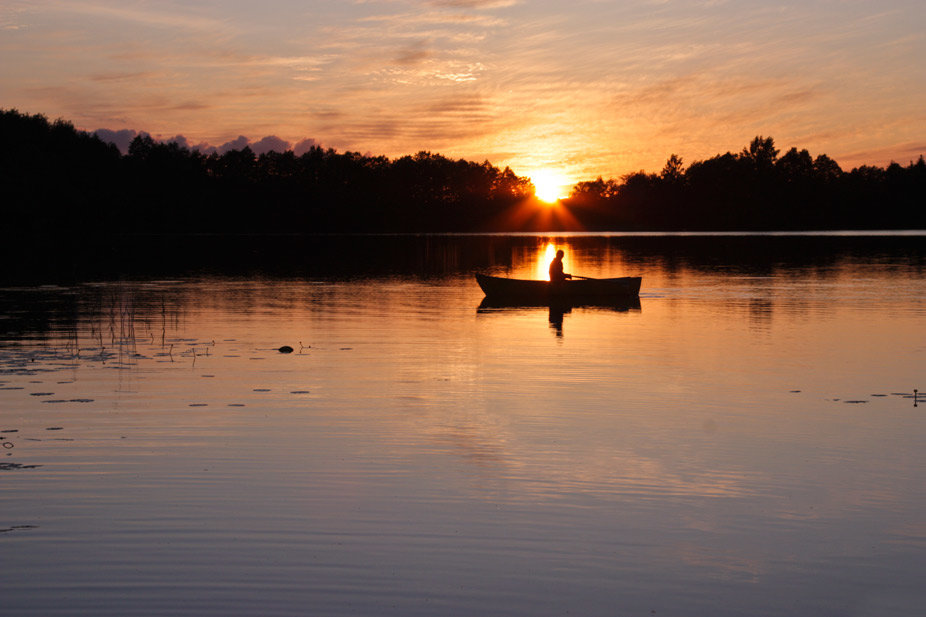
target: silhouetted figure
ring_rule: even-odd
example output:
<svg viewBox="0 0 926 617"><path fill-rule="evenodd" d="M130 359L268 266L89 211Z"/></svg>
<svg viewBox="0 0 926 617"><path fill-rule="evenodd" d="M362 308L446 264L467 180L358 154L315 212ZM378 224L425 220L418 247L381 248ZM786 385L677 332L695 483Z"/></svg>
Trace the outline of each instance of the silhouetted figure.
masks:
<svg viewBox="0 0 926 617"><path fill-rule="evenodd" d="M555 257L551 262L549 268L549 277L551 282L556 283L560 283L567 279L571 279L572 275L564 272L563 260L564 254L564 250L558 250Z"/></svg>

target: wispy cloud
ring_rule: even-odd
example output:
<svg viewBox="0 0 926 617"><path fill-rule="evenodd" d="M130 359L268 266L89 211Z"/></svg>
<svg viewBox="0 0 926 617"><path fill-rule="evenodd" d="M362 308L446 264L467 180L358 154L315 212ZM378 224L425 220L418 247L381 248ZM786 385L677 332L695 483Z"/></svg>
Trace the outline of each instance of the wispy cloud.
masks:
<svg viewBox="0 0 926 617"><path fill-rule="evenodd" d="M98 73L87 76L91 81L98 82L115 82L128 81L152 78L158 74L154 71L143 71L129 72L124 71L120 72Z"/></svg>
<svg viewBox="0 0 926 617"><path fill-rule="evenodd" d="M491 9L504 8L514 6L519 3L518 0L430 0L425 3L432 6L443 7L479 9Z"/></svg>
<svg viewBox="0 0 926 617"><path fill-rule="evenodd" d="M438 25L456 25L472 27L488 27L492 28L503 27L509 23L506 19L494 15L483 13L470 13L439 11L429 11L420 12L405 12L386 14L387 13L366 16L358 19L356 23L394 24L406 29Z"/></svg>
<svg viewBox="0 0 926 617"><path fill-rule="evenodd" d="M28 11L28 4L24 2L11 1L13 2L7 2L0 6L0 31L13 31L22 30L27 27L25 22L22 18L24 14Z"/></svg>
<svg viewBox="0 0 926 617"><path fill-rule="evenodd" d="M189 8L189 4L172 2L154 3L133 3L104 1L90 2L50 0L34 6L34 10L46 13L71 14L98 19L105 19L150 27L158 27L184 31L208 31L227 30L230 26L229 20L210 16Z"/></svg>
<svg viewBox="0 0 926 617"><path fill-rule="evenodd" d="M433 51L429 50L427 41L422 40L400 49L394 58L394 63L404 66L412 66L417 65L433 57Z"/></svg>
<svg viewBox="0 0 926 617"><path fill-rule="evenodd" d="M891 162L895 162L901 165L907 165L915 162L922 156L926 156L926 140L922 141L897 143L876 148L837 154L838 160L846 169L863 165L886 165Z"/></svg>
<svg viewBox="0 0 926 617"><path fill-rule="evenodd" d="M926 53L926 39L904 3L842 2L839 11L810 4L579 0L566 5L495 0L375 0L324 4L281 0L266 7L243 3L124 0L50 0L40 3L11 0L0 5L1 80L6 105L70 118L84 126L188 136L190 143L231 144L241 135L274 135L288 143L321 143L342 149L398 155L425 149L523 167L555 166L582 177L613 176L641 168L658 169L672 151L689 161L740 148L755 134L773 135L778 141L832 154L877 156L888 150L902 156L926 139L920 102L926 94L920 58Z"/></svg>

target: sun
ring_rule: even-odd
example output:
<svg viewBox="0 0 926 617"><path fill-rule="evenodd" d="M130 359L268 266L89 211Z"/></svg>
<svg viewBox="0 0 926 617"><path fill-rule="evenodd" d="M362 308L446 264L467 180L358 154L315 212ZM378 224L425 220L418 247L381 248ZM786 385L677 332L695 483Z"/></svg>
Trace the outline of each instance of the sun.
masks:
<svg viewBox="0 0 926 617"><path fill-rule="evenodd" d="M549 203L553 203L567 196L568 190L570 183L564 176L554 171L546 169L536 171L530 175L530 179L535 188L535 196L542 201Z"/></svg>

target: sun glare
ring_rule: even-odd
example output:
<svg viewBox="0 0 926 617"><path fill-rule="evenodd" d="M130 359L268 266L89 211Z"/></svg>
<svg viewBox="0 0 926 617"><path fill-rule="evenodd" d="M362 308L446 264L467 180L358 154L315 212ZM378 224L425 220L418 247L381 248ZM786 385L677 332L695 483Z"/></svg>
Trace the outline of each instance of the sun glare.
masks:
<svg viewBox="0 0 926 617"><path fill-rule="evenodd" d="M542 201L549 203L553 203L567 196L569 184L569 181L560 174L550 170L538 170L529 177L535 188L535 196Z"/></svg>

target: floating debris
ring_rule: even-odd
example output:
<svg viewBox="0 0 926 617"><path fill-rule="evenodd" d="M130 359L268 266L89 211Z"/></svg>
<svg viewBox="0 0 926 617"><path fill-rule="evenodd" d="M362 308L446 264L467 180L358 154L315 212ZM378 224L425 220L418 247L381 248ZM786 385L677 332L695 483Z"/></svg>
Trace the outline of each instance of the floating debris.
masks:
<svg viewBox="0 0 926 617"><path fill-rule="evenodd" d="M0 528L0 533L3 533L20 530L34 529L39 526L33 525L14 525L7 528Z"/></svg>
<svg viewBox="0 0 926 617"><path fill-rule="evenodd" d="M35 397L42 396L49 396L54 395L54 392L33 392L35 393L30 393L30 396L37 396Z"/></svg>
<svg viewBox="0 0 926 617"><path fill-rule="evenodd" d="M801 390L790 390L790 393L801 393Z"/></svg>
<svg viewBox="0 0 926 617"><path fill-rule="evenodd" d="M205 403L204 403L192 403L187 406L194 407L205 407L209 405Z"/></svg>
<svg viewBox="0 0 926 617"><path fill-rule="evenodd" d="M48 427L44 430L51 431L56 431L63 430L63 427Z"/></svg>
<svg viewBox="0 0 926 617"><path fill-rule="evenodd" d="M864 404L869 402L866 400L845 400L844 403L853 404Z"/></svg>
<svg viewBox="0 0 926 617"><path fill-rule="evenodd" d="M252 390L255 392L267 392L272 391L268 388L256 388Z"/></svg>
<svg viewBox="0 0 926 617"><path fill-rule="evenodd" d="M282 346L277 350L281 353L288 354L293 352L294 348L290 346L286 345Z"/></svg>
<svg viewBox="0 0 926 617"><path fill-rule="evenodd" d="M16 433L20 431L17 429L7 429L5 430L0 430L0 433Z"/></svg>
<svg viewBox="0 0 926 617"><path fill-rule="evenodd" d="M307 390L297 390L295 391L291 391L291 394L308 394L311 392Z"/></svg>
<svg viewBox="0 0 926 617"><path fill-rule="evenodd" d="M232 403L227 405L230 407L243 407L247 406L245 404L237 403Z"/></svg>
<svg viewBox="0 0 926 617"><path fill-rule="evenodd" d="M17 463L0 463L0 471L14 470L19 469L32 469L36 468L41 467L41 465L33 464L26 465Z"/></svg>
<svg viewBox="0 0 926 617"><path fill-rule="evenodd" d="M204 374L200 376L203 378L213 378L216 376L213 374Z"/></svg>

